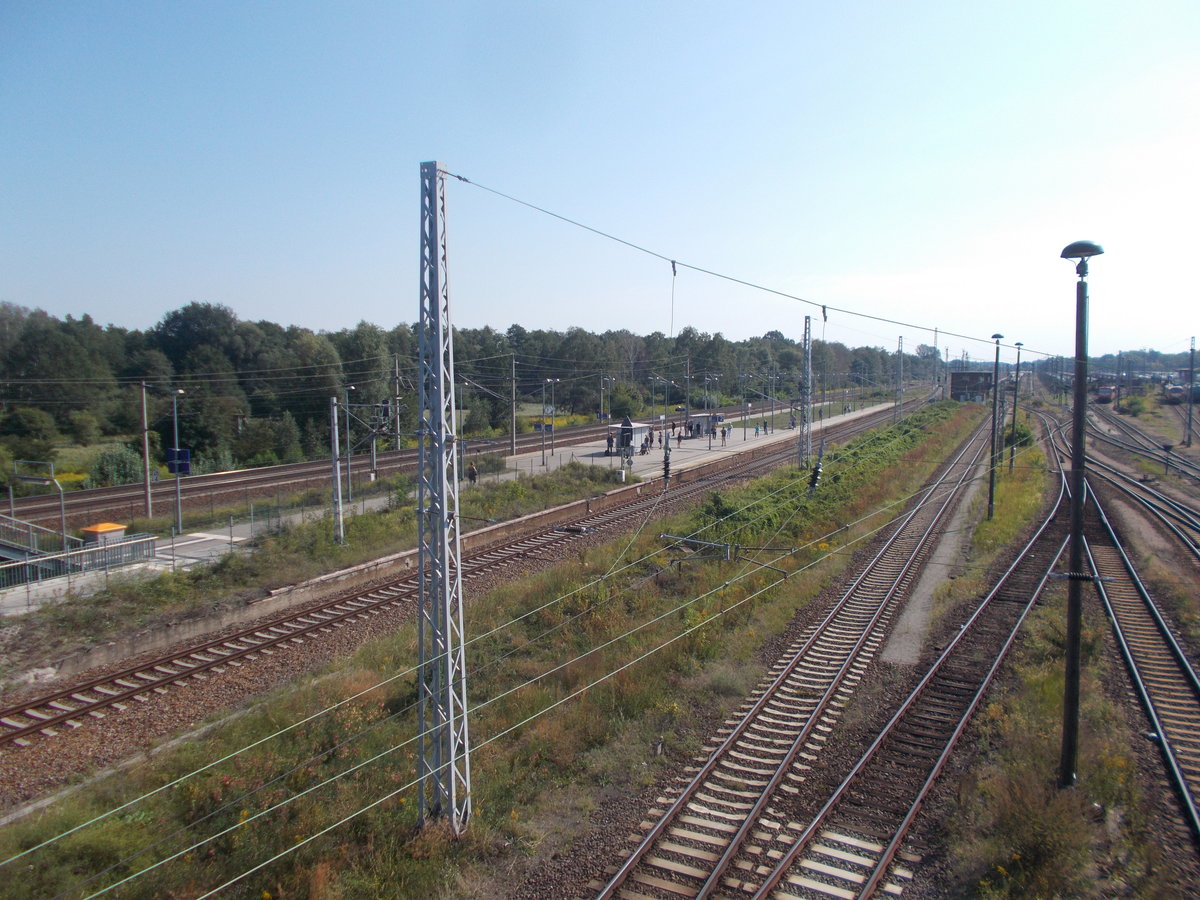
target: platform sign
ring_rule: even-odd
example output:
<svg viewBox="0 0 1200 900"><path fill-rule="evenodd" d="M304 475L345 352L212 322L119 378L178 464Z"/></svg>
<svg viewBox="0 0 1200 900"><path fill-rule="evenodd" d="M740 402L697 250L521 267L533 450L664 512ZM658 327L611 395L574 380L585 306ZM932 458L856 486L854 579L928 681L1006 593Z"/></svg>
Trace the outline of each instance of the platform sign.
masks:
<svg viewBox="0 0 1200 900"><path fill-rule="evenodd" d="M186 476L191 474L190 467L190 449L182 448L167 448L167 468L170 473L174 475Z"/></svg>

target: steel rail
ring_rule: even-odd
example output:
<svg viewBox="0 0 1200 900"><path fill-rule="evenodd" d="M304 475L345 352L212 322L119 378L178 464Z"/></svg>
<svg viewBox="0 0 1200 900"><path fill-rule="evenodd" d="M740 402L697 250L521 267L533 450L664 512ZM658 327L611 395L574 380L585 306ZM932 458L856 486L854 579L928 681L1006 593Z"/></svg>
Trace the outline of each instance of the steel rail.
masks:
<svg viewBox="0 0 1200 900"><path fill-rule="evenodd" d="M1200 791L1200 678L1137 573L1093 490L1089 491L1098 520L1111 546L1104 548L1086 544L1088 560L1122 655L1143 707L1155 730L1169 778L1182 803L1184 816L1195 841L1200 842L1200 816L1196 798ZM1108 580L1122 577L1134 596L1119 597ZM1179 760L1181 749L1189 760L1186 769ZM1109 559L1099 561L1096 550Z"/></svg>
<svg viewBox="0 0 1200 900"><path fill-rule="evenodd" d="M1098 414L1102 419L1130 436L1131 440L1127 441L1118 440L1100 430L1094 425L1089 425L1092 438L1123 450L1144 456L1157 463L1163 461L1163 445L1129 424L1109 414ZM1200 480L1200 466L1185 457L1175 456L1170 459L1179 472L1193 479Z"/></svg>
<svg viewBox="0 0 1200 900"><path fill-rule="evenodd" d="M192 678L213 669L235 664L283 644L296 643L315 632L341 626L351 619L364 618L411 599L417 592L417 574L410 574L364 592L336 598L302 611L282 614L231 634L204 641L141 663L0 709L0 744L19 743L34 734L52 732L54 727L86 716L99 717L99 711ZM581 534L609 527L639 509L651 507L661 500L658 494L633 495L627 503L481 548L463 558L464 578L473 578L518 556L536 556L552 544L576 539L576 534L563 529L575 527ZM754 458L732 461L716 478L739 479L790 461L794 454L791 446L784 446ZM673 499L711 491L711 477L672 488ZM79 694L98 693L102 696L85 698ZM846 423L850 431L860 423ZM21 724L19 716L33 721ZM338 610L350 603L351 609ZM218 653L215 659L203 658Z"/></svg>
<svg viewBox="0 0 1200 900"><path fill-rule="evenodd" d="M778 887L828 826L839 806L870 786L861 784L872 772L871 765L883 770L901 753L909 770L925 765L927 770L914 791L886 829L891 833L873 861L862 855L853 862L867 871L852 878L860 887L845 891L845 895L868 899L882 888L893 894L883 883L900 853L901 846L970 720L997 675L1026 618L1043 591L1067 545L1060 514L1068 493L1065 474L1060 470L1058 497L1035 533L858 760L802 831L795 837L751 896L760 900ZM919 730L925 763L912 763L913 753L903 751L907 730ZM981 674L971 658L981 656L981 644L992 660ZM1032 566L1037 583L1026 593L1021 582ZM991 630L1002 624L1005 636L997 650ZM1046 563L1040 552L1048 542L1051 552ZM1006 593L1024 597L1019 606ZM902 747L889 749L889 741ZM854 832L850 824L841 831ZM937 709L932 712L926 702Z"/></svg>
<svg viewBox="0 0 1200 900"><path fill-rule="evenodd" d="M328 486L330 479L329 460L316 460L189 476L181 480L180 491L185 507L216 502L221 496L242 495L268 496L277 490L317 483ZM139 517L144 503L144 484L136 483L67 492L65 499L69 519L77 520L85 516L117 511ZM14 499L13 513L34 522L58 520L59 510L57 497L35 495ZM416 467L416 449L380 451L376 457L376 471L383 475L412 472ZM570 446L597 440L609 432L610 424L568 426L555 436L559 446ZM152 503L164 508L174 508L174 479L164 479L151 484ZM541 436L538 431L517 435L518 453L534 452L539 448ZM480 455L508 456L507 447L490 446L482 440L467 440L468 447L477 447ZM739 417L743 412L741 405L713 411ZM924 401L911 400L904 402L907 410ZM355 460L362 460L366 454L360 454Z"/></svg>
<svg viewBox="0 0 1200 900"><path fill-rule="evenodd" d="M927 512L940 487L944 489L945 474L928 487L856 579L818 624L811 627L809 636L800 647L789 651L789 659L732 731L710 755L698 773L618 869L598 895L598 900L614 897L707 784L745 739L768 707L777 700L781 692L833 625L844 620L852 603L859 602L858 593L870 579L878 577L880 568L892 562L890 557L902 540L916 546L905 547L903 565L887 574L886 582L865 605L872 610L866 621L856 624L857 637L849 647L843 646L834 651L843 658L836 671L822 673L828 685L816 701L809 700L805 724L793 738L783 757L774 765L774 771L713 864L706 880L694 896L705 897L717 882L817 726L823 721L835 696L845 688L845 676L860 658L863 646L876 634L878 624L888 611L899 586L912 569L919 554L928 546L930 537L982 452L981 443L975 457L944 496L941 504L916 538L906 531L922 512ZM944 471L949 471L960 462L983 431L974 434Z"/></svg>
<svg viewBox="0 0 1200 900"><path fill-rule="evenodd" d="M1087 459L1089 468L1093 476L1109 484L1145 509L1166 528L1195 556L1200 557L1200 513L1188 505L1152 488L1147 484L1089 455ZM1057 454L1064 455L1068 452L1059 442L1061 434L1048 426L1051 444ZM1189 529L1193 534L1187 533L1182 529Z"/></svg>

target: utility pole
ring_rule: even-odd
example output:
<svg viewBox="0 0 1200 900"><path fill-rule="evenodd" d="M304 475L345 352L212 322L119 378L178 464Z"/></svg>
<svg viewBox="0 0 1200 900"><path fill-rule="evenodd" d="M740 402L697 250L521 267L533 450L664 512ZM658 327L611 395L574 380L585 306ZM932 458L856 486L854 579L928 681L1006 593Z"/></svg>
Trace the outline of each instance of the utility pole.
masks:
<svg viewBox="0 0 1200 900"><path fill-rule="evenodd" d="M399 357L397 353L394 357L394 406L392 411L394 418L394 450L401 450L400 415L400 393L401 387L399 361Z"/></svg>
<svg viewBox="0 0 1200 900"><path fill-rule="evenodd" d="M141 418L144 496L144 509L146 518L150 520L153 516L150 475L147 404L147 388L144 380L141 384Z"/></svg>
<svg viewBox="0 0 1200 900"><path fill-rule="evenodd" d="M812 375L811 316L804 316L803 345L803 383L801 397L801 432L799 438L801 461L803 467L809 465L812 454L812 394L811 383Z"/></svg>
<svg viewBox="0 0 1200 900"><path fill-rule="evenodd" d="M345 543L342 504L340 460L340 452L338 430L337 397L330 397L330 429L333 497L332 495L333 513L334 538L339 545Z"/></svg>
<svg viewBox="0 0 1200 900"><path fill-rule="evenodd" d="M541 448L542 466L546 467L546 404L545 387L546 381L543 379L542 388L542 403L541 426Z"/></svg>
<svg viewBox="0 0 1200 900"><path fill-rule="evenodd" d="M1115 387L1114 409L1119 415L1120 411L1120 404L1122 381L1122 351L1118 351L1118 357Z"/></svg>
<svg viewBox="0 0 1200 900"><path fill-rule="evenodd" d="M997 461L997 428L999 395L1000 391L998 377L999 356L1000 348L999 341L1004 338L1002 334L996 333L991 336L995 343L995 358L993 371L992 392L992 410L989 485L987 509L987 519L992 520L994 513L995 479Z"/></svg>
<svg viewBox="0 0 1200 900"><path fill-rule="evenodd" d="M1012 472L1015 465L1015 449L1017 441L1016 431L1017 423L1018 402L1020 382L1020 354L1023 343L1019 341L1015 343L1017 350L1017 355L1015 371L1014 390L1014 400L1012 418L1012 427L1010 448L1009 471Z"/></svg>
<svg viewBox="0 0 1200 900"><path fill-rule="evenodd" d="M896 398L893 419L894 422L898 422L900 418L900 410L903 398L903 390L902 386L903 378L903 337L900 336L898 342L896 373L896 385L895 392Z"/></svg>
<svg viewBox="0 0 1200 900"><path fill-rule="evenodd" d="M515 353L510 354L511 367L510 384L510 455L516 455L516 437L517 433L516 422L516 385L515 362Z"/></svg>
<svg viewBox="0 0 1200 900"><path fill-rule="evenodd" d="M941 384L942 379L941 360L938 348L939 330L935 326L934 333L934 348L935 352L934 363L935 388ZM944 390L943 392L939 399L944 399Z"/></svg>
<svg viewBox="0 0 1200 900"><path fill-rule="evenodd" d="M459 520L454 381L453 329L450 319L447 269L444 172L435 161L421 163L421 208L419 368L418 565L419 596L418 629L418 734L419 820L422 825L446 816L455 835L464 834L471 815L471 798Z"/></svg>
<svg viewBox="0 0 1200 900"><path fill-rule="evenodd" d="M351 418L349 398L350 392L356 390L356 386L350 385L344 388L345 434L345 451L346 497L347 503L352 503L352 494L351 461L353 447L351 440Z"/></svg>
<svg viewBox="0 0 1200 900"><path fill-rule="evenodd" d="M684 404L685 406L685 424L690 424L690 382L691 378L690 365L690 352L686 358L686 369L685 373L686 381L686 391ZM611 399L610 406L611 408Z"/></svg>
<svg viewBox="0 0 1200 900"><path fill-rule="evenodd" d="M1188 402L1185 434L1183 442L1185 446L1192 447L1192 422L1195 387L1195 339L1194 335L1191 339L1189 370L1189 382L1187 390L1187 402Z"/></svg>
<svg viewBox="0 0 1200 900"><path fill-rule="evenodd" d="M179 447L178 410L178 396L184 393L184 389L175 389L172 395L173 409L175 488L175 526L176 534L182 534L181 466L181 451Z"/></svg>

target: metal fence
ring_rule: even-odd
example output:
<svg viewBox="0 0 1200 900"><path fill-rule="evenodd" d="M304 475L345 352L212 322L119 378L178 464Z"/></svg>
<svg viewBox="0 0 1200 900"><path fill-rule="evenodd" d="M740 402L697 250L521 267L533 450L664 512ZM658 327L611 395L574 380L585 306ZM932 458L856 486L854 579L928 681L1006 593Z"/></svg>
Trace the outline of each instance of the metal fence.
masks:
<svg viewBox="0 0 1200 900"><path fill-rule="evenodd" d="M0 563L0 589L58 578L69 578L73 575L91 572L106 571L155 558L156 538L151 535L131 535L123 541L91 545L65 552L41 554L24 559Z"/></svg>
<svg viewBox="0 0 1200 900"><path fill-rule="evenodd" d="M38 554L54 553L83 547L83 540L67 534L67 543L64 549L62 533L31 523L0 514L0 543Z"/></svg>

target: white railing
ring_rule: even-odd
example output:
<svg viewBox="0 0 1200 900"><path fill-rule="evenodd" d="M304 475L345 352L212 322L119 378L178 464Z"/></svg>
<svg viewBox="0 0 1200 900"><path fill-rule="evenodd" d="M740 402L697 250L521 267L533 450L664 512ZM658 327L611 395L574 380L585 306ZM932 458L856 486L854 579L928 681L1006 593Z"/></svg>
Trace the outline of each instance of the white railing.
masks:
<svg viewBox="0 0 1200 900"><path fill-rule="evenodd" d="M151 535L134 535L122 541L91 545L63 552L42 554L22 560L7 561L0 564L0 589L55 578L65 578L86 572L105 571L154 558L156 550L156 538Z"/></svg>
<svg viewBox="0 0 1200 900"><path fill-rule="evenodd" d="M0 514L0 542L20 549L39 554L60 552L64 549L82 548L84 543L81 539L68 535L66 548L64 548L61 532Z"/></svg>

